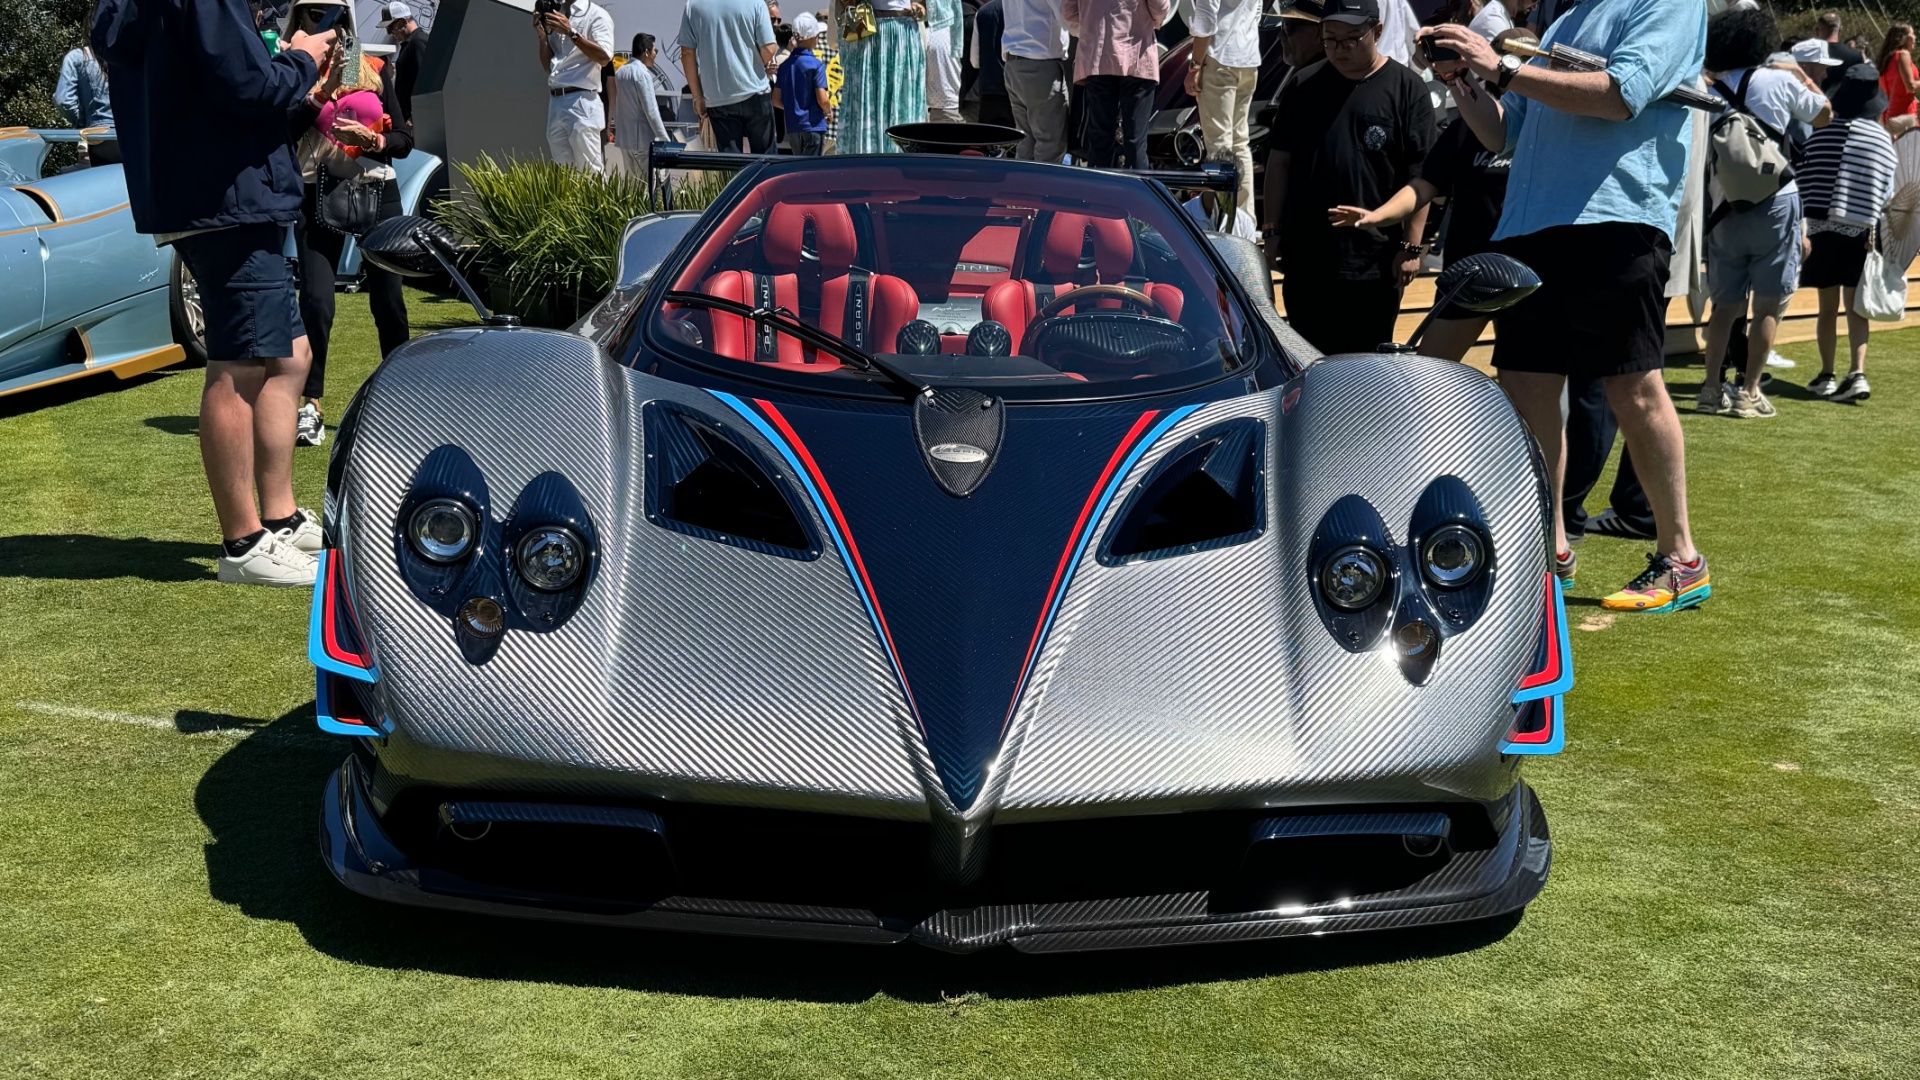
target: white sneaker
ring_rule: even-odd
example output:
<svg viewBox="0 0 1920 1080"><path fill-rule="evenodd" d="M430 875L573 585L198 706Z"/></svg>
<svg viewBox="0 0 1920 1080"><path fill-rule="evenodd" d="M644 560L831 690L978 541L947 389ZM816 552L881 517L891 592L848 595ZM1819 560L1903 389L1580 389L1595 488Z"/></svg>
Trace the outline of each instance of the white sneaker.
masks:
<svg viewBox="0 0 1920 1080"><path fill-rule="evenodd" d="M1797 366L1795 361L1780 354L1776 351L1770 351L1765 363L1768 367L1783 369L1791 369Z"/></svg>
<svg viewBox="0 0 1920 1080"><path fill-rule="evenodd" d="M269 534L260 540L244 554L236 558L223 555L218 559L217 577L220 582L275 587L312 587L316 577L316 562L313 556L288 545L275 535Z"/></svg>
<svg viewBox="0 0 1920 1080"><path fill-rule="evenodd" d="M310 509L298 508L301 520L295 527L278 531L275 536L281 543L291 546L302 552L313 554L319 552L324 547L324 539L317 514Z"/></svg>
<svg viewBox="0 0 1920 1080"><path fill-rule="evenodd" d="M326 436L326 431L320 409L311 400L302 405L297 414L296 446L318 446L324 443Z"/></svg>

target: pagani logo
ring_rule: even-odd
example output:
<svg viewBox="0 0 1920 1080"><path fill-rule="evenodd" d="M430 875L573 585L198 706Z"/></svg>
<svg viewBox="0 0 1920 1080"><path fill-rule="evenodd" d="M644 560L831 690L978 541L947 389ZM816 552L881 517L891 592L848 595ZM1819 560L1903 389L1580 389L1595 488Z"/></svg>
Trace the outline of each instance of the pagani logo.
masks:
<svg viewBox="0 0 1920 1080"><path fill-rule="evenodd" d="M989 456L987 451L973 445L961 443L942 443L931 447L926 451L932 458L945 462L959 464L971 464L985 461Z"/></svg>

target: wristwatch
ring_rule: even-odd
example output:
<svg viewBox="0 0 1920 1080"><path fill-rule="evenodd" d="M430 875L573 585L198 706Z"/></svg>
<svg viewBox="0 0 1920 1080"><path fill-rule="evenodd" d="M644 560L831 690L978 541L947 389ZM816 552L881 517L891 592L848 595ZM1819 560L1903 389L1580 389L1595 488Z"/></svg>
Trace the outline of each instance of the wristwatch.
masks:
<svg viewBox="0 0 1920 1080"><path fill-rule="evenodd" d="M1406 255L1416 257L1425 255L1428 249L1428 245L1421 243L1412 243L1403 241L1400 245L1401 252Z"/></svg>
<svg viewBox="0 0 1920 1080"><path fill-rule="evenodd" d="M1509 54L1501 57L1497 66L1498 73L1495 82L1495 87L1499 92L1504 93L1517 73L1524 65L1524 61L1516 55Z"/></svg>

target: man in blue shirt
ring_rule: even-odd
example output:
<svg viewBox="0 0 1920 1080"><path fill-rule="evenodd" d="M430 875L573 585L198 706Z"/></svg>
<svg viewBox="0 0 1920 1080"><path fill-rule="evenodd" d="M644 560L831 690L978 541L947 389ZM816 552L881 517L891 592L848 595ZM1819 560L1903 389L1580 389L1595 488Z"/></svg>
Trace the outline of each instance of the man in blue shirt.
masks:
<svg viewBox="0 0 1920 1080"><path fill-rule="evenodd" d="M1560 402L1569 377L1600 378L1654 512L1657 536L1647 571L1601 602L1608 610L1666 612L1697 605L1712 592L1705 558L1694 548L1687 516L1683 434L1663 380L1665 287L1690 150L1690 120L1685 108L1661 99L1699 74L1705 55L1706 6L1677 0L1587 0L1555 22L1541 44L1562 43L1606 59L1604 72L1571 72L1498 54L1489 42L1462 26L1444 26L1423 33L1462 56L1435 69L1453 83L1462 115L1487 147L1512 154L1509 188L1494 246L1534 268L1544 285L1498 318L1494 362L1504 388L1540 443L1553 489L1556 571L1570 581L1575 567L1561 511L1566 436Z"/></svg>
<svg viewBox="0 0 1920 1080"><path fill-rule="evenodd" d="M794 38L790 55L778 68L774 103L784 109L789 149L796 155L817 156L823 153L831 102L828 90L825 66L812 51L824 28L813 13L803 12L792 23Z"/></svg>
<svg viewBox="0 0 1920 1080"><path fill-rule="evenodd" d="M682 65L698 117L710 125L715 150L739 152L743 139L753 154L770 152L775 138L771 89L768 78L776 49L772 18L764 0L689 0L684 12L678 39Z"/></svg>

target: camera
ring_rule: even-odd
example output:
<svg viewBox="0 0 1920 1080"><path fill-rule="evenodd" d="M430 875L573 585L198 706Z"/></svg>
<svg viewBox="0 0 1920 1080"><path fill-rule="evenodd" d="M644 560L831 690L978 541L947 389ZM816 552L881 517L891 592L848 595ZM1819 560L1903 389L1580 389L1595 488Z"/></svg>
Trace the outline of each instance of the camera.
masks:
<svg viewBox="0 0 1920 1080"><path fill-rule="evenodd" d="M551 14L566 14L571 6L571 0L534 0L534 12L536 17Z"/></svg>

